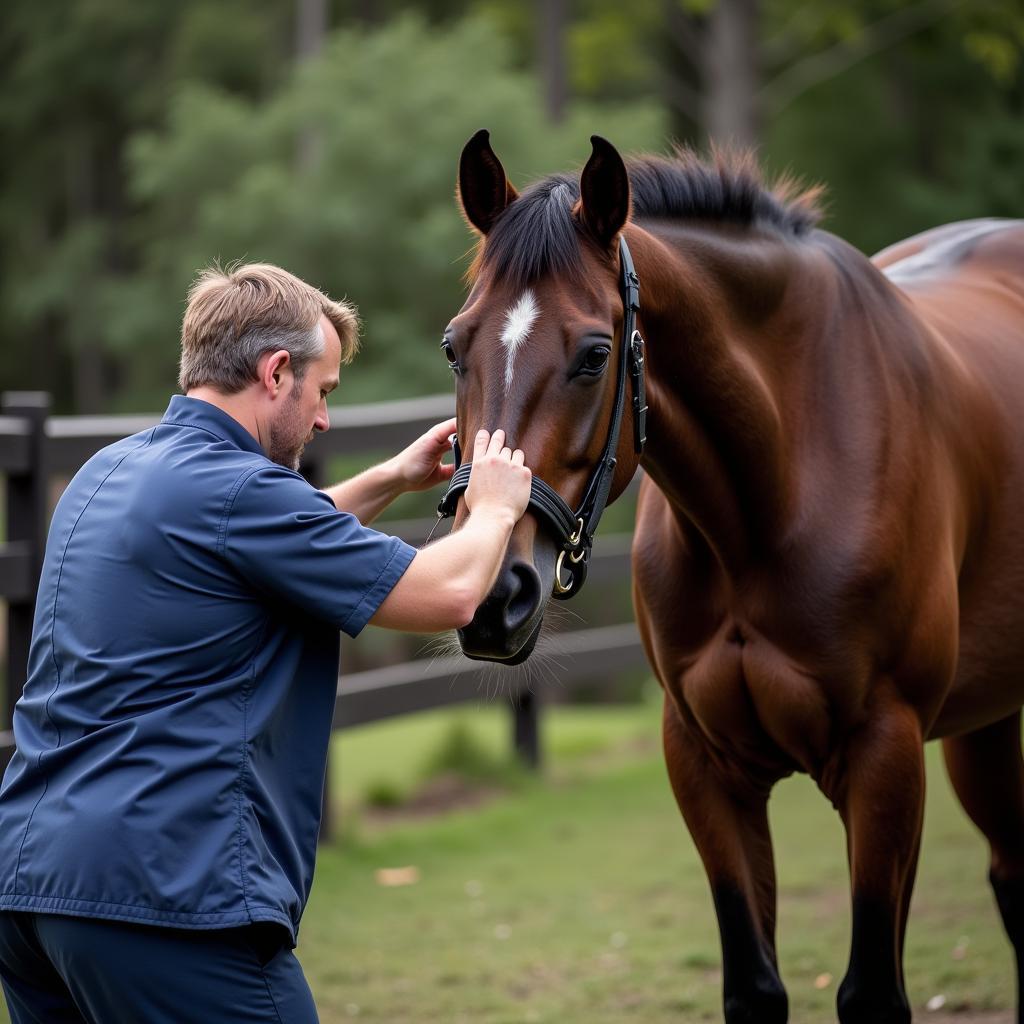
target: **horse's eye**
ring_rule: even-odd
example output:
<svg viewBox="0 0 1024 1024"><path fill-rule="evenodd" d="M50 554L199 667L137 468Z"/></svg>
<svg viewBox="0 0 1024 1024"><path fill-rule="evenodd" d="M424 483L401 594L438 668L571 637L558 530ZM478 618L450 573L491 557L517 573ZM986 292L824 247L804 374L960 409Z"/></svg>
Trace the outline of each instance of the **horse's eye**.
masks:
<svg viewBox="0 0 1024 1024"><path fill-rule="evenodd" d="M459 364L453 348L448 340L444 339L440 345L448 362L449 367L455 374L461 374L461 368Z"/></svg>
<svg viewBox="0 0 1024 1024"><path fill-rule="evenodd" d="M592 375L600 374L606 367L610 353L610 349L602 346L596 346L588 350L580 366L579 372Z"/></svg>

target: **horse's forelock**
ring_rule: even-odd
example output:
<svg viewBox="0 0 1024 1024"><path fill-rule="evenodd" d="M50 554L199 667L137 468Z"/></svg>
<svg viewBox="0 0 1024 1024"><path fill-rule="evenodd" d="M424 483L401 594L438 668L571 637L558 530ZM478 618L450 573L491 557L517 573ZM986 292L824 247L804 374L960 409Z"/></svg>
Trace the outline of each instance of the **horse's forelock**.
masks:
<svg viewBox="0 0 1024 1024"><path fill-rule="evenodd" d="M485 270L517 290L527 287L543 276L550 274L583 275L583 263L579 242L580 226L571 212L579 197L579 182L571 175L554 175L530 186L496 218L493 228L480 242L469 275L473 281Z"/></svg>

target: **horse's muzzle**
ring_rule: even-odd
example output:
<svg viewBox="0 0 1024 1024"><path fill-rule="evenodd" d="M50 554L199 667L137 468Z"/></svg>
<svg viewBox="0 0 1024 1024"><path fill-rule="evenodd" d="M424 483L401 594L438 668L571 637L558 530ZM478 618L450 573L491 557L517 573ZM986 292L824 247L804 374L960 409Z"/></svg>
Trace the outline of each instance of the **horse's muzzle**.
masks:
<svg viewBox="0 0 1024 1024"><path fill-rule="evenodd" d="M464 655L475 660L488 660L510 665L520 664L527 659L535 647L542 623L547 594L543 591L542 576L534 566L525 561L518 561L504 569L491 592L478 609L471 623L457 632Z"/></svg>

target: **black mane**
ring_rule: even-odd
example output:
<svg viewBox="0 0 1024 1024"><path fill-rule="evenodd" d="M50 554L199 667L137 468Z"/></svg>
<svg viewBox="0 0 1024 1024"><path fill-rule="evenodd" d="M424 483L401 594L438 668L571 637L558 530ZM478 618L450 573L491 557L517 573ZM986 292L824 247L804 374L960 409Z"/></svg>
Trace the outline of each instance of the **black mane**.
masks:
<svg viewBox="0 0 1024 1024"><path fill-rule="evenodd" d="M814 227L820 217L817 201L821 189L800 190L787 178L767 188L752 158L747 155L716 154L712 162L701 160L691 150L678 149L674 157L644 156L625 161L630 182L633 219L657 218L711 221L754 227L766 227L792 237L802 237ZM579 240L585 229L571 211L581 196L578 176L558 173L531 185L497 218L470 274L487 269L519 288L548 273L563 273L578 277L584 272Z"/></svg>

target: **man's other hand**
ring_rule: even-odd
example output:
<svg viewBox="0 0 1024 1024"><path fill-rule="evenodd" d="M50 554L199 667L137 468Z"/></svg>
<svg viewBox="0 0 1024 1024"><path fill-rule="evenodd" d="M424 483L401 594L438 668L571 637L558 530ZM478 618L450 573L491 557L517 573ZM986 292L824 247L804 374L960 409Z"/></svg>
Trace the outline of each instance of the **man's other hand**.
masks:
<svg viewBox="0 0 1024 1024"><path fill-rule="evenodd" d="M456 429L456 421L454 417L434 426L392 459L395 469L404 489L408 491L423 491L449 481L454 471L454 464L440 461L452 450L449 439Z"/></svg>

